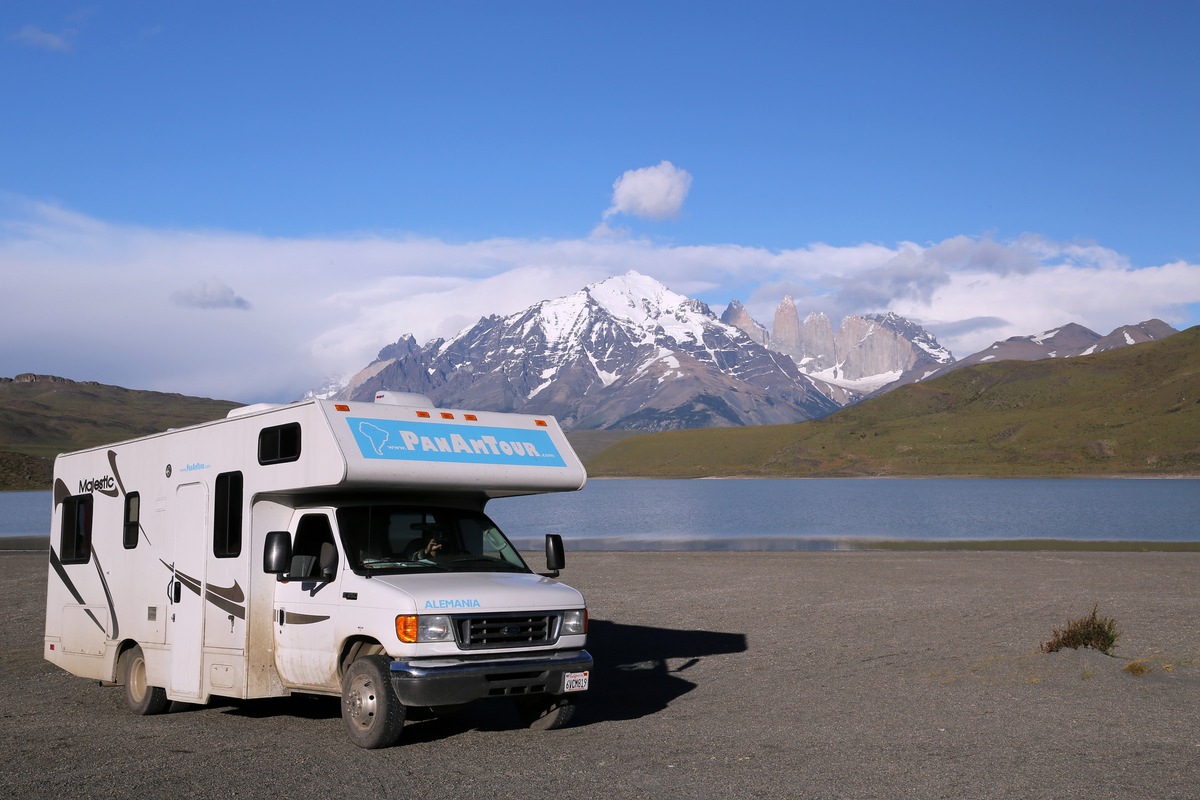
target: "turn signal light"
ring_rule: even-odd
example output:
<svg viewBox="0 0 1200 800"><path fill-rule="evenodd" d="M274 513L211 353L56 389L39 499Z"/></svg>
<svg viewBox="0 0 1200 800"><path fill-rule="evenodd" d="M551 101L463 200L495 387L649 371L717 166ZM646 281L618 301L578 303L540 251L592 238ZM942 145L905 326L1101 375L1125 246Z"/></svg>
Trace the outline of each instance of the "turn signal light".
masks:
<svg viewBox="0 0 1200 800"><path fill-rule="evenodd" d="M395 622L396 632L398 639L402 642L411 644L417 642L418 636L418 617L415 615L397 615Z"/></svg>

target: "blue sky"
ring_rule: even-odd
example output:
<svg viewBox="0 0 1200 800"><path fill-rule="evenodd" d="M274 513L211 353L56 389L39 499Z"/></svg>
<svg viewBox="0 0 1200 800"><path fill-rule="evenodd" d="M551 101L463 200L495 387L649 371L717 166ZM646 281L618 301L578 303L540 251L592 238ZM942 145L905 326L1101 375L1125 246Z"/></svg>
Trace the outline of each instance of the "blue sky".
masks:
<svg viewBox="0 0 1200 800"><path fill-rule="evenodd" d="M289 3L11 2L0 5L0 149L0 273L18 309L0 322L0 375L34 372L249 401L290 399L330 374L354 372L399 335L448 336L487 313L509 313L632 267L709 303L717 313L737 297L766 325L785 292L804 310L840 315L894 310L920 322L961 356L1002 338L1077 321L1099 331L1157 316L1181 328L1200 322L1200 192L1200 3L918 3Z"/></svg>

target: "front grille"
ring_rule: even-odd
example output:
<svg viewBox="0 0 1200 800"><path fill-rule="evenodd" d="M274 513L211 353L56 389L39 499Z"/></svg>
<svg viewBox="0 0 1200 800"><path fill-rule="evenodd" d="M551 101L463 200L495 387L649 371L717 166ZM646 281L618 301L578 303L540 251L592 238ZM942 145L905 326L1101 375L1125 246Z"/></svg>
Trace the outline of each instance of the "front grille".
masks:
<svg viewBox="0 0 1200 800"><path fill-rule="evenodd" d="M559 615L554 613L532 615L520 614L495 615L478 617L455 617L459 645L464 649L477 649L527 647L550 644L557 640L559 621Z"/></svg>

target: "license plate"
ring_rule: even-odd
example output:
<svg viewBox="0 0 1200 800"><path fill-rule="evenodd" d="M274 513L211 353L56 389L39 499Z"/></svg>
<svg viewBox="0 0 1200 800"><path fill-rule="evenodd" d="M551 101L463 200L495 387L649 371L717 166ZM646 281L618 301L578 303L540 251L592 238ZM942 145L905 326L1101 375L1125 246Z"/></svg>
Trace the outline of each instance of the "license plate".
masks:
<svg viewBox="0 0 1200 800"><path fill-rule="evenodd" d="M583 691L588 689L589 679L589 673L588 671L573 673L566 673L564 683L564 692L568 692Z"/></svg>

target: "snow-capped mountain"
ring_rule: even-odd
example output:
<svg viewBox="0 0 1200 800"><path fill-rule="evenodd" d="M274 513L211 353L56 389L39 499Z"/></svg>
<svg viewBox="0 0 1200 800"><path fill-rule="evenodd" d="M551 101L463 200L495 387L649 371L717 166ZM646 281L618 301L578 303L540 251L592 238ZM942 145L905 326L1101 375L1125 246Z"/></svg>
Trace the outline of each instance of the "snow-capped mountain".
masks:
<svg viewBox="0 0 1200 800"><path fill-rule="evenodd" d="M337 398L371 400L377 390L420 391L442 406L552 414L568 429L662 430L698 427L788 423L825 416L848 404L907 383L929 379L960 366L997 360L1076 356L1171 335L1175 330L1158 319L1120 328L1105 337L1072 323L1036 336L1014 337L959 361L925 329L895 314L844 317L836 333L825 314L808 314L802 324L792 298L786 296L777 310L772 331L755 321L738 301L732 301L719 320L703 302L676 293L652 278L631 272L590 285L572 295L543 301L509 317L489 316L449 340L438 339L421 346L409 335L381 350L377 359L346 382Z"/></svg>
<svg viewBox="0 0 1200 800"><path fill-rule="evenodd" d="M675 293L654 279L632 272L591 285L571 295L541 302L511 317L488 316L450 340L436 340L421 347L409 336L382 350L377 360L353 378L342 396L368 400L381 389L422 392L442 406L554 414L566 429L589 428L653 430L793 422L824 416L840 408L790 358L766 348L738 328L720 321L704 303Z"/></svg>

